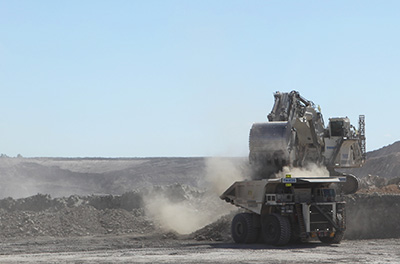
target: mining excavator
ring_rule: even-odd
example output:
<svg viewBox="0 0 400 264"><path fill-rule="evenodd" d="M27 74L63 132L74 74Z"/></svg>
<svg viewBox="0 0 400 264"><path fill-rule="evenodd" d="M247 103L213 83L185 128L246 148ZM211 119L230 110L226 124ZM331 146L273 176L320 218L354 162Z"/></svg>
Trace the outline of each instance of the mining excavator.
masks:
<svg viewBox="0 0 400 264"><path fill-rule="evenodd" d="M253 170L252 180L236 182L223 193L220 198L247 211L234 216L231 229L233 240L238 243L253 243L262 240L269 244L282 246L292 241L306 241L313 238L318 238L325 243L339 243L344 235L345 227L345 204L343 200L343 194L350 194L356 192L358 188L358 180L355 176L343 173L334 169L360 167L364 163L366 150L365 143L365 116L359 115L359 129L351 125L348 117L330 118L326 128L320 109L311 101L304 98L296 90L289 93L275 92L275 101L272 110L268 117L269 122L253 124L250 131L249 146L249 162ZM310 164L325 168L329 175L316 175L298 176L289 172L295 168L307 168ZM285 167L286 175L278 177Z"/></svg>
<svg viewBox="0 0 400 264"><path fill-rule="evenodd" d="M332 176L337 176L336 168L349 168L360 167L363 163L365 159L365 119L363 115L359 116L359 129L357 130L350 124L350 120L346 117L336 118L330 118L328 126L325 129L323 117L319 109L315 106L313 102L305 99L296 90L289 93L283 93L277 92L274 94L275 102L272 110L268 117L269 122L253 124L250 133L249 145L250 149L249 160L255 170L254 178L270 178L285 166L298 167L304 167L310 163L326 167Z"/></svg>

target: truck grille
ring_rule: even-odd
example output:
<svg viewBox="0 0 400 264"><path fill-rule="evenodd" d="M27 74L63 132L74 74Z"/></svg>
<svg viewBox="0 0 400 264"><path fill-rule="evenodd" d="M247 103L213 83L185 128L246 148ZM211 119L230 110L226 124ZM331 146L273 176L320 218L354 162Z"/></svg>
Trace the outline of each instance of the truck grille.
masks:
<svg viewBox="0 0 400 264"><path fill-rule="evenodd" d="M310 209L310 229L311 231L332 230L332 224L319 212L315 206L311 206ZM327 205L318 205L321 210L328 216L332 219L333 219L332 206L331 204Z"/></svg>

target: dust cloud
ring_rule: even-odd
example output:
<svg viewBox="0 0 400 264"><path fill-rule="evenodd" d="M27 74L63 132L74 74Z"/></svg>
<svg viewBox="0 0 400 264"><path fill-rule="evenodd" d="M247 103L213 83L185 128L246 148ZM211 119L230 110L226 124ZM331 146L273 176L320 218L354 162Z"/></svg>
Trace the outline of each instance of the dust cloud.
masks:
<svg viewBox="0 0 400 264"><path fill-rule="evenodd" d="M219 197L228 187L236 181L245 180L245 167L243 164L243 160L226 158L208 158L205 160L204 191L201 195L196 195L196 193L185 191L185 199L174 199L174 193L152 192L145 197L145 209L147 214L164 229L174 231L180 234L189 234L219 219L220 217L229 213L237 208L222 201Z"/></svg>
<svg viewBox="0 0 400 264"><path fill-rule="evenodd" d="M297 167L287 167L289 166L284 167L282 171L276 174L276 178L281 178L286 176L286 174L290 174L293 177L329 177L329 172L326 168L313 163L311 163L306 165L306 166L301 168Z"/></svg>
<svg viewBox="0 0 400 264"><path fill-rule="evenodd" d="M206 161L206 171L205 180L209 187L215 194L220 195L229 187L236 181L241 181L246 179L246 168L243 163L243 160L236 159L218 158L207 158ZM248 172L247 175L251 175Z"/></svg>
<svg viewBox="0 0 400 264"><path fill-rule="evenodd" d="M187 197L185 200L177 201L165 194L160 193L155 195L154 192L144 197L144 202L146 215L148 216L163 229L167 231L173 231L182 234L189 234L215 221L223 215L227 214L233 209L231 205L226 208L226 204L215 195L213 195L208 191L206 191L198 197L192 196Z"/></svg>
<svg viewBox="0 0 400 264"><path fill-rule="evenodd" d="M188 234L201 227L207 222L203 213L198 211L198 209L189 201L173 202L166 196L161 194L152 197L148 196L145 199L145 206L146 214L151 218L155 220L163 229L167 230L171 230L176 232L180 234Z"/></svg>

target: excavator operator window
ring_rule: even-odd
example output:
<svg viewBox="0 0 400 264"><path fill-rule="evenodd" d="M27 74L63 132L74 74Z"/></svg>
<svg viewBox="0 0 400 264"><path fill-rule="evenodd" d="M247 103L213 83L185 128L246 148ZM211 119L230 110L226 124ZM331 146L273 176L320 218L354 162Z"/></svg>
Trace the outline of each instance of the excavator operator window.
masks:
<svg viewBox="0 0 400 264"><path fill-rule="evenodd" d="M344 122L342 121L331 121L330 124L331 136L337 136L341 137L344 136Z"/></svg>

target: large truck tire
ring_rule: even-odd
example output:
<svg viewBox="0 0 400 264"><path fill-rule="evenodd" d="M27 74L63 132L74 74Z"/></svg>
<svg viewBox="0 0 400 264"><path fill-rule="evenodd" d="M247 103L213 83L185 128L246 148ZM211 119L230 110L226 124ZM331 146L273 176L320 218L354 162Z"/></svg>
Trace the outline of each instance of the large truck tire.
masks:
<svg viewBox="0 0 400 264"><path fill-rule="evenodd" d="M233 240L237 243L254 243L257 241L259 234L259 228L256 227L253 218L253 214L249 213L241 213L239 214L238 214L233 218L231 228L231 232Z"/></svg>
<svg viewBox="0 0 400 264"><path fill-rule="evenodd" d="M344 235L344 233L342 232L336 232L334 236L332 237L319 237L319 239L322 243L331 244L339 244L341 241Z"/></svg>
<svg viewBox="0 0 400 264"><path fill-rule="evenodd" d="M262 233L263 239L265 243L277 246L282 246L288 244L291 238L291 228L289 219L287 217L276 214L270 214L263 217L262 226Z"/></svg>

